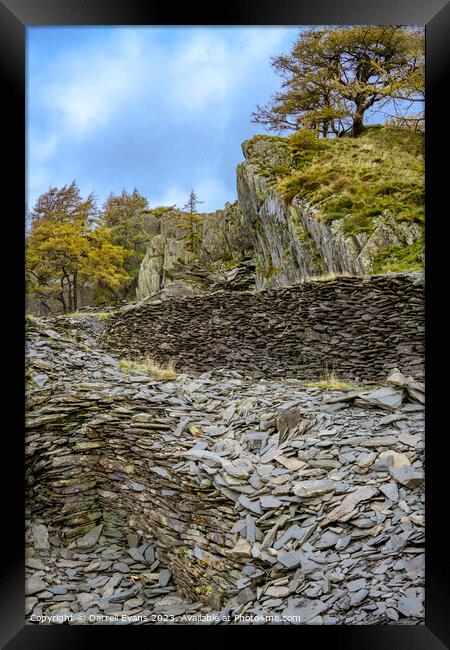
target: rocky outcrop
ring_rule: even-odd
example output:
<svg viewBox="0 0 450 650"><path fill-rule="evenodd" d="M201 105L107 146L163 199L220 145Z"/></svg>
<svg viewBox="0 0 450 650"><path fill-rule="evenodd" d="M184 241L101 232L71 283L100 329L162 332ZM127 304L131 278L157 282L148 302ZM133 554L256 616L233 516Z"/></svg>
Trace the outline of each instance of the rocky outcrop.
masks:
<svg viewBox="0 0 450 650"><path fill-rule="evenodd" d="M167 570L154 572L160 563L171 572L179 595L221 616L260 616L259 624L264 622L348 624L402 621L416 623L423 621L423 386L394 372L385 389L323 392L292 380L252 381L235 372L213 377L209 374L158 384L132 372L122 373L118 360L99 351L82 348L48 329L29 325L27 333L27 370L30 378L40 375L40 385L32 383L27 392L26 451L27 506L31 526L26 533L34 554L28 555L27 566L33 570L26 584L28 612L83 612L85 617L120 611L127 600L128 613L157 612L178 616L188 609L177 599L166 598ZM62 547L55 537L70 545L45 571L50 546ZM131 533L128 564L121 558L128 552L113 542ZM135 548L140 535L145 544Z"/></svg>
<svg viewBox="0 0 450 650"><path fill-rule="evenodd" d="M393 246L411 245L423 235L423 229L418 225L397 222L392 215L386 212L372 219L370 232L349 233L347 227L352 215L326 223L321 218L320 210L296 196L289 202L277 190L275 176L280 168L293 169L294 161L292 152L286 140L259 136L243 143L242 148L246 160L237 166L237 180L238 200L249 231L252 235L256 269L256 284L258 288L284 286L296 283L306 278L319 276L326 273L347 274L370 274L374 269L374 260L378 254Z"/></svg>
<svg viewBox="0 0 450 650"><path fill-rule="evenodd" d="M171 296L189 295L201 291L209 290L214 283L221 280L221 274L228 269L234 268L251 253L252 238L243 221L242 214L237 204L227 204L224 209L211 213L192 214L175 209L159 209L148 212L152 222L153 234L148 245L147 251L140 268L137 291L137 298L141 300L162 291L164 295Z"/></svg>
<svg viewBox="0 0 450 650"><path fill-rule="evenodd" d="M282 376L316 380L326 373L333 372L349 381L382 381L393 368L398 367L405 373L420 377L423 371L424 351L424 277L419 273L363 277L340 277L329 280L304 282L292 287L254 292L216 292L209 294L141 304L120 312L107 320L101 344L123 356L138 357L149 355L163 363L175 362L177 368L203 372L216 368L228 368L255 376L276 377Z"/></svg>

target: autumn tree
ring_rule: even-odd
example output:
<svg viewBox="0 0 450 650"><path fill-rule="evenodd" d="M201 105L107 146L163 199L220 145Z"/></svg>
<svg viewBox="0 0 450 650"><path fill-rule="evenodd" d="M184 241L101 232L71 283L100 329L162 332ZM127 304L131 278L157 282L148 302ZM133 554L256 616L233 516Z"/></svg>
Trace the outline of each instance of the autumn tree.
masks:
<svg viewBox="0 0 450 650"><path fill-rule="evenodd" d="M111 242L108 229L98 225L98 215L93 194L82 200L77 184L73 183L60 189L53 188L39 197L34 208L30 214L31 226L26 243L26 270L28 291L38 296L44 301L48 299L56 299L60 301L64 312L77 310L79 290L87 284L103 283L116 291L130 280L129 276L124 268L127 251Z"/></svg>
<svg viewBox="0 0 450 650"><path fill-rule="evenodd" d="M144 256L149 242L153 234L150 228L150 219L148 213L148 200L135 189L131 192L124 190L118 195L110 194L103 207L100 217L100 223L108 228L111 242L122 247L128 251L125 267L132 280L128 287L128 293L132 293L135 288L141 262Z"/></svg>
<svg viewBox="0 0 450 650"><path fill-rule="evenodd" d="M331 135L340 136L349 131L354 138L363 133L365 116L368 111L382 113L393 106L404 113L419 102L423 102L424 76L424 47L423 30L415 27L391 26L339 26L327 28L311 28L301 32L290 54L273 57L271 63L275 70L283 79L282 90L274 95L266 106L258 106L251 119L276 131L310 129L325 137Z"/></svg>

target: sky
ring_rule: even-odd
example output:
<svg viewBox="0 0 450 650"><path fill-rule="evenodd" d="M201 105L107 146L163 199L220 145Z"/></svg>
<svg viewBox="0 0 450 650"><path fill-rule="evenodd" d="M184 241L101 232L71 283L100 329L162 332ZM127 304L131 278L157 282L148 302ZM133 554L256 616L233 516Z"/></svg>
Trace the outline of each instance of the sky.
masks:
<svg viewBox="0 0 450 650"><path fill-rule="evenodd" d="M243 159L241 143L256 133L268 132L261 126L251 122L251 114L257 104L265 104L282 83L270 64L270 57L290 51L299 31L298 27L28 27L27 33L27 205L30 210L40 195L51 187L61 187L76 180L83 198L93 191L101 208L109 194L137 188L148 200L150 207L175 204L183 208L192 187L203 202L200 209L207 212L222 208L226 201L236 200L235 166Z"/></svg>

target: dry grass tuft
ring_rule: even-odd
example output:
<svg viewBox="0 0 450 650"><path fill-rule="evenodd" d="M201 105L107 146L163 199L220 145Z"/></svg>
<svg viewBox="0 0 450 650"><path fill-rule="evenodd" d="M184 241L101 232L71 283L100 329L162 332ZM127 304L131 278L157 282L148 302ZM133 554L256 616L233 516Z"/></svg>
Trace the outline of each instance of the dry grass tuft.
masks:
<svg viewBox="0 0 450 650"><path fill-rule="evenodd" d="M172 360L166 364L162 365L158 363L151 357L147 356L142 361L138 362L123 360L119 362L120 368L126 372L132 371L132 372L149 375L156 380L169 380L174 379L178 376L175 370L175 364Z"/></svg>
<svg viewBox="0 0 450 650"><path fill-rule="evenodd" d="M323 378L315 382L311 382L306 384L306 386L324 389L351 389L355 388L355 386L338 378L335 374L331 372L332 373L326 373Z"/></svg>

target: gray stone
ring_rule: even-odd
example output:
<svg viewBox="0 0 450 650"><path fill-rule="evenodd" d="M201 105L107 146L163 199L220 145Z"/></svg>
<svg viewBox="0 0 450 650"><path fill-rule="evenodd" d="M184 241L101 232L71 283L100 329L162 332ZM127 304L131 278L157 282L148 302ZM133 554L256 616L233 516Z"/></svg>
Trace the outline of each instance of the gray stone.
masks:
<svg viewBox="0 0 450 650"><path fill-rule="evenodd" d="M40 524L34 524L32 527L32 532L34 545L36 549L46 551L50 550L49 535L46 525Z"/></svg>
<svg viewBox="0 0 450 650"><path fill-rule="evenodd" d="M262 496L260 499L261 506L263 510L277 508L281 506L282 505L282 501L272 496L268 495L269 496Z"/></svg>
<svg viewBox="0 0 450 650"><path fill-rule="evenodd" d="M401 597L398 601L396 608L403 616L408 617L417 617L421 615L423 610L423 599L419 597Z"/></svg>
<svg viewBox="0 0 450 650"><path fill-rule="evenodd" d="M385 483L380 486L380 490L389 499L394 502L398 502L398 488L396 484L394 483Z"/></svg>
<svg viewBox="0 0 450 650"><path fill-rule="evenodd" d="M30 596L36 593L46 590L48 586L41 578L37 577L27 577L25 583L25 595Z"/></svg>
<svg viewBox="0 0 450 650"><path fill-rule="evenodd" d="M401 407L405 395L404 390L389 386L380 388L368 394L360 396L359 401L368 406L378 407L392 411Z"/></svg>
<svg viewBox="0 0 450 650"><path fill-rule="evenodd" d="M424 481L425 476L423 470L417 470L409 466L403 466L397 468L393 467L389 467L389 472L392 478L399 483L404 486L408 488L414 488L421 485Z"/></svg>
<svg viewBox="0 0 450 650"><path fill-rule="evenodd" d="M283 616L287 618L292 622L298 624L306 623L328 609L328 605L320 600L310 600L306 598L300 599L289 599L287 607L283 611Z"/></svg>
<svg viewBox="0 0 450 650"><path fill-rule="evenodd" d="M98 540L102 530L104 524L100 524L92 529L82 537L77 539L77 547L82 549L86 549L95 546Z"/></svg>
<svg viewBox="0 0 450 650"><path fill-rule="evenodd" d="M301 562L302 557L300 553L290 550L291 551L280 550L277 555L277 558L279 562L290 569L299 566Z"/></svg>
<svg viewBox="0 0 450 650"><path fill-rule="evenodd" d="M320 496L327 493L333 492L335 488L333 482L324 478L323 480L312 480L304 481L294 484L292 490L295 495L302 497L313 497Z"/></svg>

